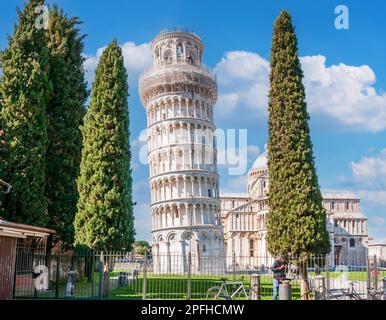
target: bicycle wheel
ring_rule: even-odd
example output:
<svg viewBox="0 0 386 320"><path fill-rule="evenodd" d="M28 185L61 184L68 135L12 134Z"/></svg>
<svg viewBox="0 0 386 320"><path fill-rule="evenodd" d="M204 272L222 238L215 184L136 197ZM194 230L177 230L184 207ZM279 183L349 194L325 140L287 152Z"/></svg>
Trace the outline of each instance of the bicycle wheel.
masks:
<svg viewBox="0 0 386 320"><path fill-rule="evenodd" d="M372 300L382 300L383 295L384 294L379 292L377 293L372 294Z"/></svg>
<svg viewBox="0 0 386 320"><path fill-rule="evenodd" d="M249 300L249 290L246 288L244 288L244 290L240 290L236 293L232 294L232 300ZM245 292L243 291L245 290Z"/></svg>
<svg viewBox="0 0 386 320"><path fill-rule="evenodd" d="M314 299L317 300L326 300L326 288L321 286L317 288L313 291L312 295L313 294L314 295Z"/></svg>
<svg viewBox="0 0 386 320"><path fill-rule="evenodd" d="M206 296L207 299L213 299L217 300L220 299L225 300L229 300L229 297L225 296L223 291L221 287L219 286L212 286L214 287L210 287L207 291Z"/></svg>

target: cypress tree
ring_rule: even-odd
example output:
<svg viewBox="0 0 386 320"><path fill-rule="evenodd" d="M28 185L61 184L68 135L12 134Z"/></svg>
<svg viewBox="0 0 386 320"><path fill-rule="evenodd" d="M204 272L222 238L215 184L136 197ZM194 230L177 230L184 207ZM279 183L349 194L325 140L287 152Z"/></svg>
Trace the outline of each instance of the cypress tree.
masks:
<svg viewBox="0 0 386 320"><path fill-rule="evenodd" d="M50 10L47 37L47 44L50 51L50 76L53 86L53 92L46 111L48 121L48 144L46 158L46 187L45 192L48 202L48 226L57 231L57 240L61 240L66 244L71 244L73 240L73 223L75 216L78 197L76 182L79 172L82 142L82 135L80 130L85 112L84 104L87 96L83 65L84 59L82 55L84 36L80 36L77 26L81 23L77 17L69 17L55 6Z"/></svg>
<svg viewBox="0 0 386 320"><path fill-rule="evenodd" d="M104 51L98 64L91 93L91 101L82 128L83 144L80 175L77 181L79 195L78 208L74 223L75 229L75 244L85 246L94 250L114 250L129 249L134 241L134 237L131 169L130 168L131 155L129 143L129 120L127 100L128 92L127 77L121 49L115 39Z"/></svg>
<svg viewBox="0 0 386 320"><path fill-rule="evenodd" d="M51 86L48 75L49 71L49 55L45 40L45 30L34 25L37 18L35 11L36 6L43 5L44 0L30 0L28 4L24 4L23 11L17 8L18 22L15 26L13 35L9 40L8 48L3 51L1 55L2 74L0 86L0 93L2 101L1 119L4 132L8 135L6 147L10 155L6 159L6 175L5 180L12 185L12 192L4 198L5 218L18 222L43 226L46 224L46 213L47 203L44 195L45 183L45 158L47 139L46 106L51 90Z"/></svg>
<svg viewBox="0 0 386 320"><path fill-rule="evenodd" d="M297 40L290 15L283 10L274 23L272 46L270 62L271 66L269 99L269 123L268 164L270 181L269 200L270 213L268 219L268 232L267 236L269 252L274 255L284 254L298 257L301 268L303 298L307 298L306 286L307 272L304 262L307 256L315 254L325 254L329 252L329 238L326 226L326 213L322 205L322 197L319 186L314 161L313 150L308 122L309 116L305 99L305 91L302 82L303 74L298 56Z"/></svg>
<svg viewBox="0 0 386 320"><path fill-rule="evenodd" d="M3 180L5 176L5 168L7 156L6 140L6 136L1 123L1 118L0 120L0 217L3 217L5 213L4 209L3 202L5 195L5 193L7 189L6 182ZM1 109L1 103L0 105L0 111Z"/></svg>

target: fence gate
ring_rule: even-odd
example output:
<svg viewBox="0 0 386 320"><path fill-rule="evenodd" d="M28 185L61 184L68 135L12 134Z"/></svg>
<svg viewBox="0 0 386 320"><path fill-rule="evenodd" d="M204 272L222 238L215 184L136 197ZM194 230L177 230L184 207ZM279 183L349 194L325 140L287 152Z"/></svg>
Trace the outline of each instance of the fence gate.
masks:
<svg viewBox="0 0 386 320"><path fill-rule="evenodd" d="M17 239L14 279L14 298L36 298L39 290L49 290L49 270L47 266L48 264L45 247L38 243L32 241L28 242L23 239Z"/></svg>

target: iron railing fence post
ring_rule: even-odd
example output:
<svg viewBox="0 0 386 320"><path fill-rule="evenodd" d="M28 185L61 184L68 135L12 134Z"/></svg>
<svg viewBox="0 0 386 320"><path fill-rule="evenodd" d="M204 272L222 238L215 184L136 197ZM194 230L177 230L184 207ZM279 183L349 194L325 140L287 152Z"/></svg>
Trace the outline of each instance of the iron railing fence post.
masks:
<svg viewBox="0 0 386 320"><path fill-rule="evenodd" d="M191 298L191 281L192 263L192 259L191 252L189 252L188 257L188 270L187 287L187 299L190 300Z"/></svg>
<svg viewBox="0 0 386 320"><path fill-rule="evenodd" d="M103 281L103 252L100 253L99 264L98 270L99 274L99 278L98 289L99 289L98 294L98 298L101 299L102 299Z"/></svg>
<svg viewBox="0 0 386 320"><path fill-rule="evenodd" d="M232 259L232 277L234 283L236 280L236 254L237 253L233 252Z"/></svg>
<svg viewBox="0 0 386 320"><path fill-rule="evenodd" d="M374 255L374 260L373 277L374 284L373 289L374 287L374 292L377 292L378 288L378 270L377 259L377 255Z"/></svg>
<svg viewBox="0 0 386 320"><path fill-rule="evenodd" d="M252 300L261 300L261 276L257 274L252 274L250 278L250 297L248 297Z"/></svg>
<svg viewBox="0 0 386 320"><path fill-rule="evenodd" d="M58 299L59 297L59 291L60 273L60 266L61 260L60 253L58 250L56 260L56 274L55 294L55 299Z"/></svg>
<svg viewBox="0 0 386 320"><path fill-rule="evenodd" d="M315 300L325 300L326 298L326 280L325 276L321 275L317 275L315 281Z"/></svg>
<svg viewBox="0 0 386 320"><path fill-rule="evenodd" d="M14 268L13 280L12 295L12 299L14 300L16 296L17 273L18 259L18 248L16 244L16 248L14 252L15 257L14 258L15 263Z"/></svg>
<svg viewBox="0 0 386 320"><path fill-rule="evenodd" d="M370 262L370 258L368 255L366 258L366 264L367 286L367 299L369 300L371 297L371 273Z"/></svg>
<svg viewBox="0 0 386 320"><path fill-rule="evenodd" d="M330 298L330 254L327 254L325 258L326 260L326 264L325 262L326 268L326 297L328 301Z"/></svg>
<svg viewBox="0 0 386 320"><path fill-rule="evenodd" d="M146 300L147 290L147 253L145 252L143 264L143 273L142 290L142 299L145 300Z"/></svg>
<svg viewBox="0 0 386 320"><path fill-rule="evenodd" d="M89 253L91 257L91 267L90 265L91 271L91 297L94 297L95 291L95 279L94 275L95 267L95 252L91 251Z"/></svg>

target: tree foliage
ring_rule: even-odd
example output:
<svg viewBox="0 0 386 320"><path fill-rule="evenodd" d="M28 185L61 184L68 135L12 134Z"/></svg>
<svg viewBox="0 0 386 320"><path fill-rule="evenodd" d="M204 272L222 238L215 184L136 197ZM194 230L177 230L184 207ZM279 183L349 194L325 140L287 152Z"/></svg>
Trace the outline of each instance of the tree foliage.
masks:
<svg viewBox="0 0 386 320"><path fill-rule="evenodd" d="M6 142L6 136L4 132L3 127L1 123L1 118L0 121L0 217L3 217L5 212L4 209L3 202L5 194L4 194L6 190L4 185L2 185L2 182L5 175L5 171L6 159L8 157L7 153ZM0 106L0 111L1 109L1 104Z"/></svg>
<svg viewBox="0 0 386 320"><path fill-rule="evenodd" d="M85 102L87 95L83 66L84 59L82 55L84 36L79 35L78 25L81 23L77 17L69 17L60 10L54 6L49 15L48 29L46 34L47 44L50 51L50 71L49 76L53 85L53 91L51 99L47 106L46 111L48 122L48 144L46 156L46 185L45 192L48 202L48 220L47 225L57 231L57 238L68 244L73 242L73 222L77 208L78 194L76 183L79 172L82 142L82 135L80 130L85 112Z"/></svg>
<svg viewBox="0 0 386 320"><path fill-rule="evenodd" d="M136 240L134 243L133 247L136 254L143 255L146 253L148 253L148 255L151 251L151 247L147 241L143 240Z"/></svg>
<svg viewBox="0 0 386 320"><path fill-rule="evenodd" d="M6 159L5 180L13 186L11 193L5 197L4 203L5 209L5 218L18 222L27 223L44 226L46 222L46 213L47 203L44 195L45 183L45 159L47 140L46 106L51 92L51 83L49 79L49 52L45 40L45 31L41 28L37 28L35 24L36 16L35 10L36 6L44 4L44 0L30 0L28 4L24 4L23 10L18 9L18 22L15 26L13 36L9 38L8 46L1 54L2 75L0 84L1 108L1 122L7 137L7 147L9 155Z"/></svg>
<svg viewBox="0 0 386 320"><path fill-rule="evenodd" d="M302 256L313 254L325 254L329 252L329 237L326 228L326 213L322 205L322 198L316 173L309 127L308 123L309 117L305 100L305 91L302 82L303 75L298 56L297 40L290 16L287 12L283 11L275 22L274 27L270 62L271 66L269 101L269 125L268 162L270 182L269 199L270 212L268 219L268 248L271 254L288 254Z"/></svg>
<svg viewBox="0 0 386 320"><path fill-rule="evenodd" d="M83 144L80 174L77 183L79 195L78 208L74 224L75 228L75 245L84 245L95 250L112 250L129 249L134 241L133 206L131 193L132 189L132 184L130 164L131 156L129 141L129 120L127 100L128 92L127 77L121 49L115 39L103 52L97 67L91 94L90 105L82 128Z"/></svg>

